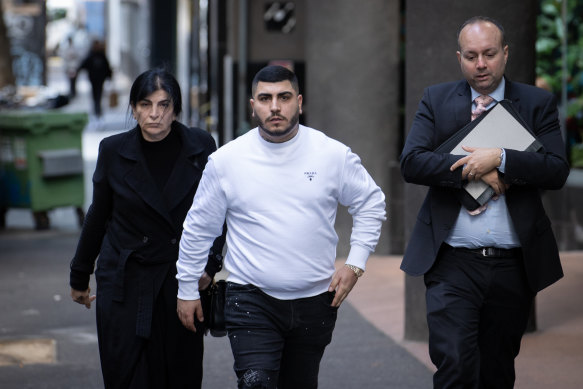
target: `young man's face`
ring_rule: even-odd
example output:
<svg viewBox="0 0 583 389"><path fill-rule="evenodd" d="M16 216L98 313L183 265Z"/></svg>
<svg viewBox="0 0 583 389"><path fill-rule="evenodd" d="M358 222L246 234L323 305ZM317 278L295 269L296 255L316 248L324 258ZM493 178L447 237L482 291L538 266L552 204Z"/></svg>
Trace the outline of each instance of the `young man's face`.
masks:
<svg viewBox="0 0 583 389"><path fill-rule="evenodd" d="M279 143L284 142L294 137L298 131L299 117L301 113L302 97L293 88L291 82L287 80L273 83L260 81L257 85L254 96L250 101L254 116L258 122L260 132L262 137L270 142Z"/></svg>
<svg viewBox="0 0 583 389"><path fill-rule="evenodd" d="M488 94L494 91L500 83L503 77L508 56L508 46L503 46L501 32L494 24L487 22L478 22L464 27L459 36L459 43L460 49L457 53L458 60L460 64L462 73L472 88L481 94Z"/></svg>

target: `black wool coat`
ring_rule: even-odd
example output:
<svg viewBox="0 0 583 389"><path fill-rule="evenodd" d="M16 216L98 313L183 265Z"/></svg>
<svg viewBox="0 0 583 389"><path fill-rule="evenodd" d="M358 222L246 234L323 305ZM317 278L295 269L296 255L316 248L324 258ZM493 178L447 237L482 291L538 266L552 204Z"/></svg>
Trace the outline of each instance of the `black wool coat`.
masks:
<svg viewBox="0 0 583 389"><path fill-rule="evenodd" d="M182 145L171 174L162 192L149 172L140 144L141 134L139 127L104 139L100 145L96 169L93 178L93 201L87 213L76 252L71 264L70 286L78 290L87 290L94 267L97 286L97 298L96 302L98 335L104 379L121 380L124 374L132 374L133 358L139 358L139 339L150 339L152 329L153 313L160 310L156 304L160 303L159 295L164 295L164 310L173 312L178 332L182 330L176 314L177 283L175 279L179 245L185 217L191 205L208 156L216 150L215 142L208 132L195 128L189 128L175 121L172 125L172 131L177 131ZM216 241L212 249L219 253L223 250Z"/></svg>

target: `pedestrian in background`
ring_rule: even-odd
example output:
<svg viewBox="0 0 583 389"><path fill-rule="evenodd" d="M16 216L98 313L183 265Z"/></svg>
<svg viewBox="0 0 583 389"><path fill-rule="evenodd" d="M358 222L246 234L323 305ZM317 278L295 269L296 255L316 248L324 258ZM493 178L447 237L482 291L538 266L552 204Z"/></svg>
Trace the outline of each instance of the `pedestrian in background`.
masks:
<svg viewBox="0 0 583 389"><path fill-rule="evenodd" d="M78 72L84 69L87 71L88 77L91 84L92 91L93 111L97 118L102 117L102 107L101 103L103 92L104 83L106 79L112 79L112 71L108 60L105 53L105 47L104 43L98 40L93 40L89 53L82 62L77 71Z"/></svg>
<svg viewBox="0 0 583 389"><path fill-rule="evenodd" d="M69 82L69 100L76 98L76 83L81 57L79 50L75 45L72 37L67 37L67 44L61 51L61 57L64 63L65 73Z"/></svg>
<svg viewBox="0 0 583 389"><path fill-rule="evenodd" d="M204 270L206 253L213 242L213 235L220 233L225 216L228 228L225 266L229 274L226 293L225 318L239 388L317 388L319 365L326 346L330 343L337 316L337 310L364 271L366 262L377 244L385 214L385 197L361 163L359 157L346 146L316 130L299 124L303 101L295 74L283 66L269 66L259 71L253 80L251 106L258 127L230 142L211 155L192 206L185 221L178 263L178 315L188 329L195 331L194 319L204 320L197 285ZM336 247L338 238L334 228L338 203L347 206L354 222L350 241L351 249L345 265L335 272Z"/></svg>
<svg viewBox="0 0 583 389"><path fill-rule="evenodd" d="M563 274L556 242L541 200L541 191L561 189L570 173L559 125L556 99L552 94L537 87L510 81L504 74L509 54L503 27L495 20L482 16L469 19L461 27L458 33L459 50L457 56L464 80L431 86L425 90L401 156L401 171L406 182L428 186L429 190L420 211L400 268L411 275L424 275L429 333L429 354L437 369L434 378L434 388L513 388L515 379L514 361L519 352L521 342L536 293L561 278ZM464 145L467 156L433 152L436 148L481 113L503 99L509 100L544 147L539 153L500 148L486 148ZM461 205L456 194L466 182L479 180L491 186L497 195L481 208L470 213Z"/></svg>
<svg viewBox="0 0 583 389"><path fill-rule="evenodd" d="M187 127L176 120L181 111L181 91L175 78L165 70L153 69L138 76L131 87L129 103L137 125L129 131L105 138L100 145L96 169L93 178L93 201L87 213L76 252L71 264L70 281L72 300L89 308L96 301L98 341L105 388L200 388L202 379L203 331L193 332L184 329L176 315L176 295L178 290L176 264L183 221L192 201L208 157L216 148L214 140L205 130ZM224 238L219 231L216 241L206 249L205 271L198 284L204 290L215 274L221 267L221 255ZM95 272L97 296L90 295L89 280L99 255Z"/></svg>

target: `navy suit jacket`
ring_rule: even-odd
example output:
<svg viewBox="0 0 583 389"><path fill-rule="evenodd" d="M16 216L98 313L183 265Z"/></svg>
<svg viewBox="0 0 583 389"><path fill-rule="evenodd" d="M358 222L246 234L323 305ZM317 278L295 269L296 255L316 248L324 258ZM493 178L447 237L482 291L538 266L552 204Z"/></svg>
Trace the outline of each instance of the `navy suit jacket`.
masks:
<svg viewBox="0 0 583 389"><path fill-rule="evenodd" d="M541 190L561 189L570 173L560 129L556 101L553 95L537 87L505 80L505 99L509 99L545 149L536 153L506 149L506 162L503 180L511 186L506 193L506 203L522 248L524 264L531 289L536 292L555 282L563 275L556 242L549 219L543 207L541 196ZM401 156L401 172L406 182L428 186L429 190L420 210L400 268L413 276L425 274L433 266L441 246L453 227L460 209L460 204L453 192L462 188L461 168L451 171L450 166L463 156L433 152L437 147L471 120L471 90L467 81L462 80L431 86L425 90Z"/></svg>

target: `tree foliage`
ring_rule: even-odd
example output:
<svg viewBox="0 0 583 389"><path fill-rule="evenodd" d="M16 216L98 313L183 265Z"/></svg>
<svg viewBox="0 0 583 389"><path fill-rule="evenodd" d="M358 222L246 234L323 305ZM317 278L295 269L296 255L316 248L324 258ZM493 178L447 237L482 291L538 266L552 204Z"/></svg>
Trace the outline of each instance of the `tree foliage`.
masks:
<svg viewBox="0 0 583 389"><path fill-rule="evenodd" d="M567 146L571 153L570 158L573 166L583 167L583 146L582 142L583 132L583 2L576 0L541 0L540 14L537 19L537 34L536 51L537 59L536 68L537 76L543 78L555 94L561 95L562 91L563 63L563 39L566 39L566 86L567 104L565 108L566 138ZM565 23L563 23L562 6L565 1L567 9Z"/></svg>
<svg viewBox="0 0 583 389"><path fill-rule="evenodd" d="M583 2L576 0L541 0L541 12L537 20L537 39L536 46L537 60L536 69L537 75L543 77L549 84L554 92L560 95L562 87L562 40L565 36L567 40L567 97L572 102L583 97ZM561 9L563 1L567 1L566 32L563 26ZM568 108L568 116L574 116L583 106L576 107L572 103Z"/></svg>

